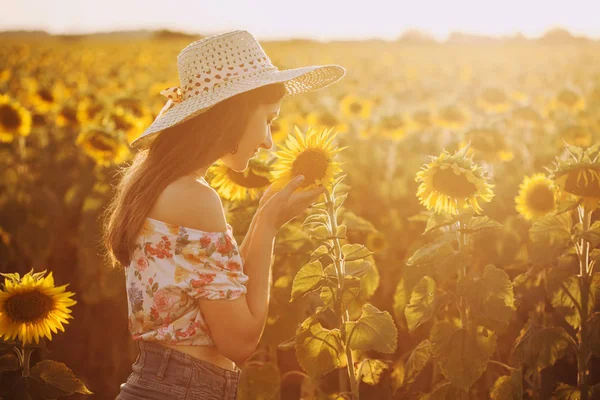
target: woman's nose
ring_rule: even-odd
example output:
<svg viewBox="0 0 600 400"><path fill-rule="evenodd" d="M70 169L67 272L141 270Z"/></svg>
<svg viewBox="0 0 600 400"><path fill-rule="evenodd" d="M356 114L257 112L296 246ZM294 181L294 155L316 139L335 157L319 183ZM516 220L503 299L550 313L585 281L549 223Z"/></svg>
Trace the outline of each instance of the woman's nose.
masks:
<svg viewBox="0 0 600 400"><path fill-rule="evenodd" d="M265 148L265 149L269 150L271 149L273 145L273 141L270 129L269 128L269 132L267 136L263 142L261 143L261 147Z"/></svg>

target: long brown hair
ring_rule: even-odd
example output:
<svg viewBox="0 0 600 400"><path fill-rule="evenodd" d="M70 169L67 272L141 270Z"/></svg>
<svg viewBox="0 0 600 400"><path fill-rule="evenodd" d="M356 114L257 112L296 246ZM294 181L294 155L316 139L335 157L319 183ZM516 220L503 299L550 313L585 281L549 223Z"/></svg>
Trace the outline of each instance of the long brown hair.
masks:
<svg viewBox="0 0 600 400"><path fill-rule="evenodd" d="M134 157L130 165L121 168L118 172L121 176L114 195L102 215L103 231L103 242L106 249L105 257L111 266L128 266L134 249L137 236L157 198L170 183L201 168L211 164L229 152L235 152L251 115L260 104L273 104L282 99L285 93L285 88L282 82L265 86L236 95L217 104L205 112L175 126L166 129L157 135L149 149L140 150Z"/></svg>

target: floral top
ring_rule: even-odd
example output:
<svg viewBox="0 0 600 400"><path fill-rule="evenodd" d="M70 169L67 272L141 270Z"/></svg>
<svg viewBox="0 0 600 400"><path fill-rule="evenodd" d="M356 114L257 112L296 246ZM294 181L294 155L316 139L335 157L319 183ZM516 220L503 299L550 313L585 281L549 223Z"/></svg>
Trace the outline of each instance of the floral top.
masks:
<svg viewBox="0 0 600 400"><path fill-rule="evenodd" d="M196 299L236 299L247 292L246 284L249 277L243 273L243 259L232 233L232 228L228 223L226 232L208 232L168 223L150 218L147 218L139 234L130 265L125 268L126 283L128 303L128 321L133 340L147 340L162 341L175 345L214 345L209 330Z"/></svg>

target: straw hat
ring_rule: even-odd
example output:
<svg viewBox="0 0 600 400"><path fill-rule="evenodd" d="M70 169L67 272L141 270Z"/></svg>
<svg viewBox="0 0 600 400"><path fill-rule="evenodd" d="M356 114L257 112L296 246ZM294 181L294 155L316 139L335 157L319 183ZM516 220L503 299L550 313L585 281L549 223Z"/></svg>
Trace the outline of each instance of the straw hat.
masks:
<svg viewBox="0 0 600 400"><path fill-rule="evenodd" d="M340 80L345 74L345 69L338 65L308 66L280 71L272 63L256 39L246 30L237 30L207 37L191 43L180 52L177 59L180 87L168 88L160 92L169 99L152 124L130 144L141 148L148 147L158 132L187 120L207 110L216 104L235 95L263 86L275 83L284 83L286 91L284 98L290 96L320 89Z"/></svg>

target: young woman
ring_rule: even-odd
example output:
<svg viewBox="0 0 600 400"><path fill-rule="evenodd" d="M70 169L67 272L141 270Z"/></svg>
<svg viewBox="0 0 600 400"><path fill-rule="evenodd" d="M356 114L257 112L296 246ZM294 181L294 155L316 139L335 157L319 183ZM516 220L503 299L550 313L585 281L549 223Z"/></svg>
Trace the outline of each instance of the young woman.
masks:
<svg viewBox="0 0 600 400"><path fill-rule="evenodd" d="M295 179L278 192L269 187L260 200L247 234L239 247L232 234L232 227L227 223L220 198L204 179L207 168L219 159L234 171L243 171L259 148L272 149L273 143L269 126L279 113L281 101L288 96L319 89L338 81L346 72L338 65L312 66L278 71L251 33L239 30L205 38L188 45L177 57L181 87L169 88L162 92L170 99L149 128L131 144L140 148L131 165L125 169L115 195L105 214L105 244L112 263L124 266L126 282L130 331L138 349L138 355L127 380L116 399L235 399L241 371L238 366L255 351L264 328L268 310L272 277L271 267L274 238L279 228L311 205L325 189L321 188L296 192L303 181Z"/></svg>

